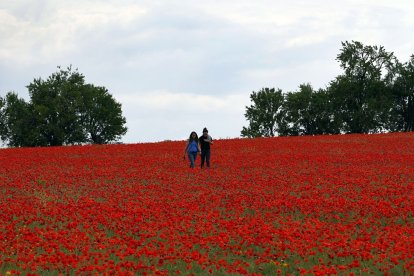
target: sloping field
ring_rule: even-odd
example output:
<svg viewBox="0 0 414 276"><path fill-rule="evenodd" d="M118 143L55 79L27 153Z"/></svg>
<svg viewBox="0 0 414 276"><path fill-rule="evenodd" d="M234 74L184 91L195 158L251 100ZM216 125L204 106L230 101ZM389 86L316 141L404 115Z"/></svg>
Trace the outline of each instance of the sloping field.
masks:
<svg viewBox="0 0 414 276"><path fill-rule="evenodd" d="M26 274L148 274L296 274L382 274L386 272L397 275L414 273L414 133L393 134L268 138L254 139L216 140L212 150L212 169L189 169L187 161L181 160L185 142L168 142L144 144L12 149L0 149L0 271L3 275Z"/></svg>

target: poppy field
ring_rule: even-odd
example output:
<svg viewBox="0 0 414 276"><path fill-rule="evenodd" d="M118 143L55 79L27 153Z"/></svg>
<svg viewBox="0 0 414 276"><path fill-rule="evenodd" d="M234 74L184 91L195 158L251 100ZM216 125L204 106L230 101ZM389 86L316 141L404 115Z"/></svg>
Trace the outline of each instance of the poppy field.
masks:
<svg viewBox="0 0 414 276"><path fill-rule="evenodd" d="M76 146L39 148L13 148L0 150L0 271L1 275L103 275L224 275L228 274L271 275L375 275L379 274L400 275L414 274L414 132L370 135L350 135L216 140L212 148L211 168L189 168L188 160L182 160L185 141L168 141L156 143ZM200 164L199 156L195 165Z"/></svg>

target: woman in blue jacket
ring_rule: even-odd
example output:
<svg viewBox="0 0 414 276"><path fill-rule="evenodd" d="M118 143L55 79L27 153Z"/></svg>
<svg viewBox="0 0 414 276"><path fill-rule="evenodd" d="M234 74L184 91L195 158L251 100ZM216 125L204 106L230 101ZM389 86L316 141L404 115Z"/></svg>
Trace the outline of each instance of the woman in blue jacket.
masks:
<svg viewBox="0 0 414 276"><path fill-rule="evenodd" d="M194 168L195 164L196 156L197 158L197 153L201 153L201 151L198 136L196 132L194 130L190 135L188 140L187 141L186 147L184 153L184 160L186 155L187 154L190 161L190 168Z"/></svg>

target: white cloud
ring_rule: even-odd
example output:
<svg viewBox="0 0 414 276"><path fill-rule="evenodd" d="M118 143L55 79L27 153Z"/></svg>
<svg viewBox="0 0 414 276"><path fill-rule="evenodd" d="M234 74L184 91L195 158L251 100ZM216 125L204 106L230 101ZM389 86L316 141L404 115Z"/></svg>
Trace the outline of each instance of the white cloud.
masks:
<svg viewBox="0 0 414 276"><path fill-rule="evenodd" d="M107 87L116 99L122 103L129 129L124 141L130 142L185 138L187 132L207 125L218 137L238 136L244 123L244 107L248 104L250 92L266 87L277 87L285 91L292 91L305 82L311 83L316 89L327 85L341 71L335 59L341 47L340 41L358 40L367 45L383 45L387 51L393 51L401 61L406 61L413 52L414 44L411 38L414 27L414 6L411 0L349 0L339 1L317 0L313 1L301 0L284 1L262 0L253 1L241 0L220 1L216 0L197 1L187 0L152 1L148 0L137 1L131 0L116 1L80 0L67 1L57 0L17 0L0 2L0 96L11 90L23 95L27 92L25 88L35 77L46 78L55 71L58 64L64 67L71 64L85 75L87 82Z"/></svg>
<svg viewBox="0 0 414 276"><path fill-rule="evenodd" d="M0 34L4 38L0 47L0 58L17 62L23 65L29 65L39 63L52 62L59 59L66 54L69 54L77 49L80 42L89 36L93 36L114 24L122 28L126 27L138 18L145 14L146 9L136 5L122 6L109 3L93 3L85 1L80 4L75 1L55 3L43 1L50 13L44 13L38 10L31 13L21 12L20 8L16 7L17 12L5 10L0 10ZM25 8L30 11L31 5ZM95 45L96 48L101 45Z"/></svg>

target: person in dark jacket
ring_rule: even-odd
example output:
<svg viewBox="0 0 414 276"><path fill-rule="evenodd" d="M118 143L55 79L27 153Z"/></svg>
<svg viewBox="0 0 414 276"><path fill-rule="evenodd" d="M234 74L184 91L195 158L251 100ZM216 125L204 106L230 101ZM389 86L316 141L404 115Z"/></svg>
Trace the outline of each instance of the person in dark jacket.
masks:
<svg viewBox="0 0 414 276"><path fill-rule="evenodd" d="M211 147L212 144L213 146L213 140L212 138L208 133L207 127L203 129L203 134L200 138L199 140L201 151L201 168L203 168L205 161L208 168L210 167Z"/></svg>

